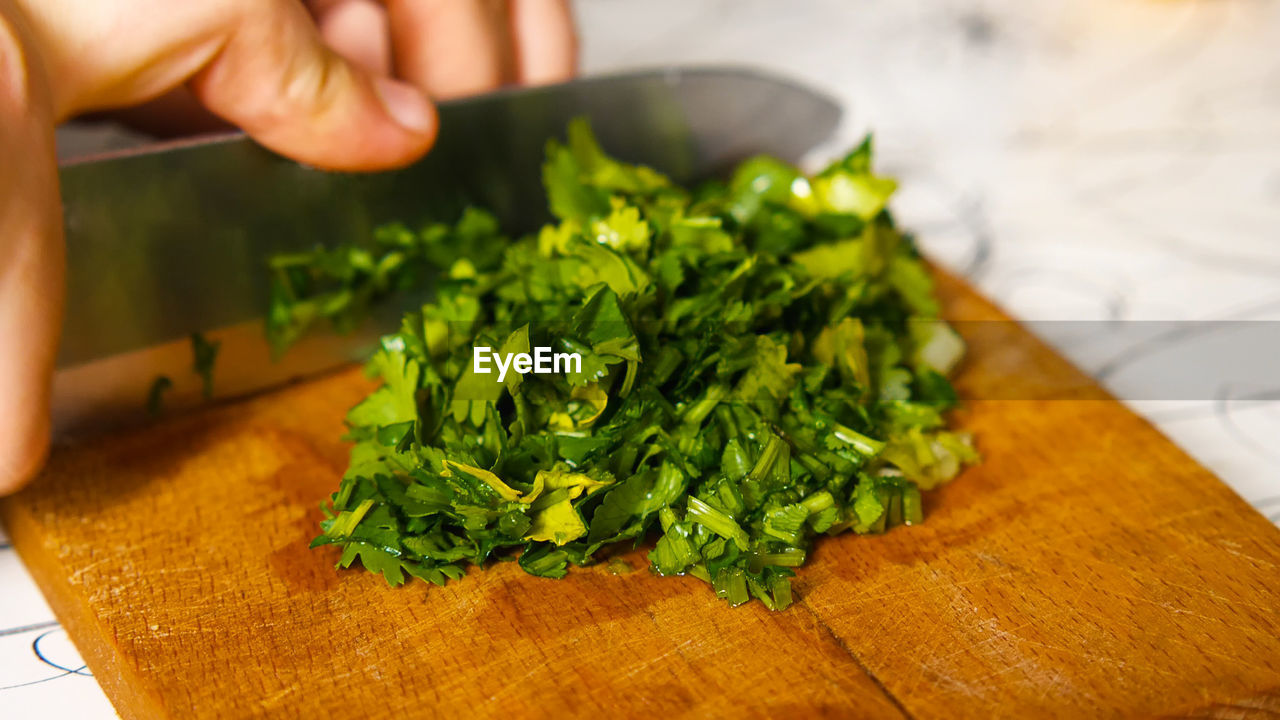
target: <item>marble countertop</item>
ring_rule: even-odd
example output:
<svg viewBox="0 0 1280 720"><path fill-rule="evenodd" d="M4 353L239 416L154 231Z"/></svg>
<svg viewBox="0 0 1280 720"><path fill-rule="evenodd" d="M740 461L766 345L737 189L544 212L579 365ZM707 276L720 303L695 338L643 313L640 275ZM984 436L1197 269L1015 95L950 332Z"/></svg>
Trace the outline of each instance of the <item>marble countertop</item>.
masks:
<svg viewBox="0 0 1280 720"><path fill-rule="evenodd" d="M673 64L726 63L753 65L801 80L842 100L848 113L838 141L824 149L829 156L874 128L880 169L901 181L894 212L932 258L962 274L1016 317L1028 321L1079 366L1090 372L1273 520L1280 516L1280 373L1248 371L1211 359L1229 355L1209 342L1235 323L1267 331L1280 316L1280 52L1280 3L1267 0L867 0L580 0L576 5L582 32L584 73ZM111 717L114 713L14 554L0 537L0 699L7 717ZM1211 358L1191 367L1201 379L1192 387L1167 380L1178 358ZM1228 339L1227 346L1272 359L1280 355Z"/></svg>

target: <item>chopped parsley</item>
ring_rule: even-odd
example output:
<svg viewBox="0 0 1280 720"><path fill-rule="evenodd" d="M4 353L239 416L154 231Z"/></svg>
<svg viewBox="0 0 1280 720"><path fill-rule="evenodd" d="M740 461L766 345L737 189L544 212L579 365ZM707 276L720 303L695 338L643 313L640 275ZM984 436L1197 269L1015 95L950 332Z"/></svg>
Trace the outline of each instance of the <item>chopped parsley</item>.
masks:
<svg viewBox="0 0 1280 720"><path fill-rule="evenodd" d="M790 580L819 535L876 533L922 521L921 492L950 480L977 457L968 436L948 429L944 414L957 400L946 377L964 350L958 336L940 319L929 275L908 235L899 230L885 207L897 184L873 173L871 139L813 177L768 156L746 160L729 179L686 190L652 169L621 163L602 152L584 121L570 125L567 143L549 142L542 175L554 223L512 242L489 212L472 208L453 224L381 227L366 243L277 257L267 333L281 349L320 319L350 329L376 304L404 290L433 286L435 299L405 315L400 331L384 337L367 370L382 384L347 414L352 458L312 545L339 545L341 568L360 563L396 586L413 577L439 584L462 578L467 566L512 557L530 574L560 579L574 566L609 560L616 547L654 540L648 559L653 573L698 577L733 606L754 598L777 610L792 603ZM581 354L582 366L572 373L489 376L473 372L472 352L477 345L514 354L538 345Z"/></svg>

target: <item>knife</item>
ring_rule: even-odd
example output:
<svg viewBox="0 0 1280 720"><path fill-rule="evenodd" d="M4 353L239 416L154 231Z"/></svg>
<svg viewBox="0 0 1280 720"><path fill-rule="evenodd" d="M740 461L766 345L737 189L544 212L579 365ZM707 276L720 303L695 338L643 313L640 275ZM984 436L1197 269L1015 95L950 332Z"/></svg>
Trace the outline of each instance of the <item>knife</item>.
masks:
<svg viewBox="0 0 1280 720"><path fill-rule="evenodd" d="M345 335L315 330L273 363L260 320L269 301L266 259L273 254L364 239L381 223L398 220L414 227L428 221L452 221L469 204L493 210L510 232L528 231L549 219L539 178L546 140L562 136L570 119L587 116L605 149L625 161L649 165L684 183L716 175L748 155L764 152L793 162L831 136L842 112L833 99L789 81L753 70L711 67L666 69L580 79L553 86L506 90L441 104L438 142L423 160L400 170L366 175L321 171L276 156L240 134L172 143L64 163L60 170L68 258L66 315L53 391L53 425L60 436L146 418L148 395L161 376L172 384L163 396L166 411L202 401L202 380L193 368L193 332L221 345L214 367L214 398L236 397L367 358L381 332L394 330L407 302L385 306L358 331Z"/></svg>

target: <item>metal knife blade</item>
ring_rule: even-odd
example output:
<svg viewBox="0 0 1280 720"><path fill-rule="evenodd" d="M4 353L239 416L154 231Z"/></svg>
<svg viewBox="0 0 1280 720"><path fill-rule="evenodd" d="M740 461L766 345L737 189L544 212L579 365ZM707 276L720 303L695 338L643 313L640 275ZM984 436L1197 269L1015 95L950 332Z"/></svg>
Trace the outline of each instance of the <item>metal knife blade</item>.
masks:
<svg viewBox="0 0 1280 720"><path fill-rule="evenodd" d="M399 219L412 227L429 220L452 220L469 204L492 209L512 232L533 229L548 216L539 178L546 139L561 136L572 117L587 116L606 150L626 161L650 165L683 182L711 176L750 154L767 153L793 161L833 134L841 108L828 97L780 78L741 68L674 68L582 79L547 87L509 90L441 104L438 143L424 159L402 170L373 174L326 173L274 155L240 135L175 144L65 164L61 170L68 258L66 317L54 387L54 427L63 433L142 416L151 384L161 375L173 382L164 406L187 405L200 399L200 378L195 374L189 336L196 331L222 343L215 369L216 396L235 396L358 360L368 354L380 332L396 328L402 308L395 307L348 337L317 331L272 364L259 320L267 304L266 258L277 253L367 237L377 225Z"/></svg>

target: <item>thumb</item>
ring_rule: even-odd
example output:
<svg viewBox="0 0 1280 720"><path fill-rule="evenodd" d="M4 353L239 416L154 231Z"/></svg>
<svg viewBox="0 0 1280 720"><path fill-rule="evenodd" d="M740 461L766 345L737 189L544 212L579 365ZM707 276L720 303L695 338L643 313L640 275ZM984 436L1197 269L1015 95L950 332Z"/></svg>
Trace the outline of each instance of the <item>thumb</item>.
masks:
<svg viewBox="0 0 1280 720"><path fill-rule="evenodd" d="M291 0L272 0L240 3L242 8L220 50L188 83L199 100L214 113L239 126L264 145L277 152L320 167L343 170L374 170L406 164L424 153L436 139L437 119L434 107L420 91L407 83L361 71L327 48L302 3Z"/></svg>
<svg viewBox="0 0 1280 720"><path fill-rule="evenodd" d="M31 479L43 462L49 442L49 387L56 354L63 299L63 252L51 105L39 60L26 41L22 17L7 12L0 2L0 155L6 167L0 174L0 350L0 400L5 408L0 414L0 496L12 492Z"/></svg>

